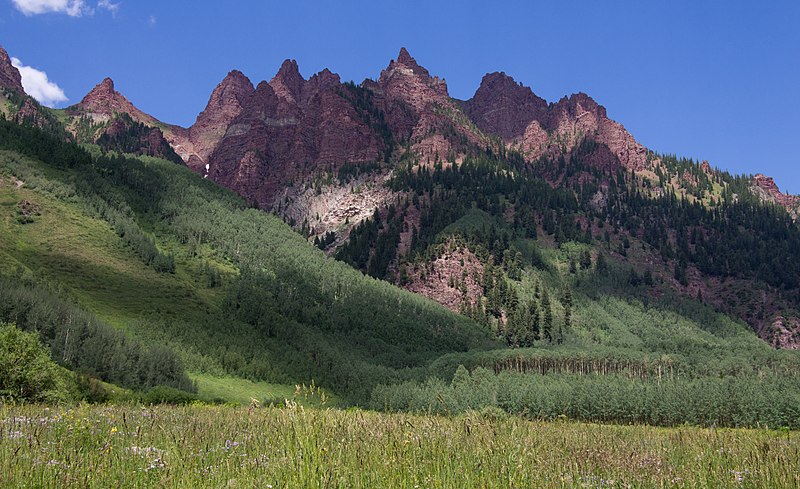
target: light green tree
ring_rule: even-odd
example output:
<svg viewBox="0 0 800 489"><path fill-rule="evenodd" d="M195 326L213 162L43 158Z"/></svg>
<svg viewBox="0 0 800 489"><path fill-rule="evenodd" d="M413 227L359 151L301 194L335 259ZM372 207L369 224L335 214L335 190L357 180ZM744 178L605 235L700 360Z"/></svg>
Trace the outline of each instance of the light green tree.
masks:
<svg viewBox="0 0 800 489"><path fill-rule="evenodd" d="M59 373L59 368L52 360L49 354L41 344L37 334L24 332L12 324L2 323L0 327L0 400L9 401L21 401L55 403L67 400L67 390L64 382Z"/></svg>

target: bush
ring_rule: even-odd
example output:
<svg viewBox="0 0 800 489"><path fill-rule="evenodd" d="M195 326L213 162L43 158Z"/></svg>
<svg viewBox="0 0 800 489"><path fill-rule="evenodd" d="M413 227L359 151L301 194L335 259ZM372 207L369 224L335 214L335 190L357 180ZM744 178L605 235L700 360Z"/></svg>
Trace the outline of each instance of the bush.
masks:
<svg viewBox="0 0 800 489"><path fill-rule="evenodd" d="M68 397L66 385L60 374L58 366L52 361L48 352L41 344L36 333L29 333L19 330L14 324L2 323L0 327L0 400L56 403L65 401Z"/></svg>
<svg viewBox="0 0 800 489"><path fill-rule="evenodd" d="M143 402L146 404L172 404L174 405L187 404L198 399L197 396L191 393L170 387L164 386L156 386L149 390L143 397Z"/></svg>

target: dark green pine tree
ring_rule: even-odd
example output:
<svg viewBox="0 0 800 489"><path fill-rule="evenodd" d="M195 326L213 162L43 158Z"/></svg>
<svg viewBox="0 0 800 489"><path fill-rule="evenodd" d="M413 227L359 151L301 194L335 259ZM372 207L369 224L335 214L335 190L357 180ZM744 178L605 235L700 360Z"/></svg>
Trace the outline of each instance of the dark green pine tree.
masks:
<svg viewBox="0 0 800 489"><path fill-rule="evenodd" d="M540 316L537 302L534 298L528 306L530 322L529 325L529 334L530 342L537 341L540 339Z"/></svg>
<svg viewBox="0 0 800 489"><path fill-rule="evenodd" d="M546 289L542 289L541 307L543 311L542 331L541 334L542 339L550 343L553 341L552 330L553 332L553 317L549 295Z"/></svg>
<svg viewBox="0 0 800 489"><path fill-rule="evenodd" d="M604 253L599 253L595 265L595 269L597 273L601 275L605 275L608 270L608 266L605 257Z"/></svg>
<svg viewBox="0 0 800 489"><path fill-rule="evenodd" d="M564 309L564 327L558 331L558 334L556 338L556 342L560 344L564 342L564 336L571 326L572 322L572 316L571 318L573 303L573 298L572 293L570 288L568 287L565 291L562 298L562 302Z"/></svg>
<svg viewBox="0 0 800 489"><path fill-rule="evenodd" d="M581 270L587 270L591 268L592 263L591 252L588 250L584 250L581 255L580 262L580 266Z"/></svg>

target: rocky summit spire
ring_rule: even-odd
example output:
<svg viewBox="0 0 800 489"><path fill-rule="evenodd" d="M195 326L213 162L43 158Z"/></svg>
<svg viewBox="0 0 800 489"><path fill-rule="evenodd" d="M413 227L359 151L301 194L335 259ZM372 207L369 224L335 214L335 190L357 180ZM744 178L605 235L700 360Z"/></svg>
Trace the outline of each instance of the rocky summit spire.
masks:
<svg viewBox="0 0 800 489"><path fill-rule="evenodd" d="M301 95L305 80L300 73L296 60L292 59L287 59L282 64L278 72L270 82L270 84L277 95L281 98L293 103L300 101Z"/></svg>
<svg viewBox="0 0 800 489"><path fill-rule="evenodd" d="M413 58L405 47L401 47L396 63L400 65L404 66L412 70L416 74L428 77L430 76L428 70L418 64L416 60ZM390 62L390 69L392 65Z"/></svg>
<svg viewBox="0 0 800 489"><path fill-rule="evenodd" d="M117 94L115 90L113 79L106 77L98 84L81 100L80 105L87 107L96 108L107 105L115 99Z"/></svg>
<svg viewBox="0 0 800 489"><path fill-rule="evenodd" d="M76 105L68 108L68 112L74 114L79 113L90 114L94 117L100 117L106 119L113 117L117 113L125 113L132 117L135 121L143 123L147 125L155 125L157 121L152 117L136 108L132 103L115 89L115 85L112 79L107 77L98 84Z"/></svg>
<svg viewBox="0 0 800 489"><path fill-rule="evenodd" d="M25 93L21 81L21 75L17 68L14 67L8 54L3 47L0 47L0 88L4 88L17 93L21 94Z"/></svg>
<svg viewBox="0 0 800 489"><path fill-rule="evenodd" d="M253 93L255 89L252 83L241 71L233 70L226 75L226 76L213 91L210 98L204 113L210 109L219 108L225 108L234 105L240 110L246 99Z"/></svg>
<svg viewBox="0 0 800 489"><path fill-rule="evenodd" d="M527 127L532 121L536 120L543 124L547 116L548 103L534 94L530 88L518 83L511 77L502 72L493 72L485 75L473 98L464 103L465 110L481 130L487 133L498 135L506 141L522 135Z"/></svg>

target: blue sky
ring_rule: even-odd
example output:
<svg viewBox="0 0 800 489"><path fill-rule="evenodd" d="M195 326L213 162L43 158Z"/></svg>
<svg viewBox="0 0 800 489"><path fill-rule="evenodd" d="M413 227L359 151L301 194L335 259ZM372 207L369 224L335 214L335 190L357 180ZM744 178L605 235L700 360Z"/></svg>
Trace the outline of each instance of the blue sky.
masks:
<svg viewBox="0 0 800 489"><path fill-rule="evenodd" d="M391 1L379 2L287 1L21 0L0 0L0 44L23 64L45 72L69 100L56 106L73 104L105 76L113 77L119 90L143 110L166 122L190 125L206 103L211 91L230 69L241 69L254 83L272 77L285 58L296 58L305 77L327 67L349 81L375 78L404 45L423 66L447 80L452 97L470 98L486 72L504 71L550 102L577 91L586 92L607 108L609 116L622 123L641 142L654 150L709 160L711 164L738 173L763 172L774 176L781 189L800 194L800 34L800 2L688 1L531 1L481 2Z"/></svg>

